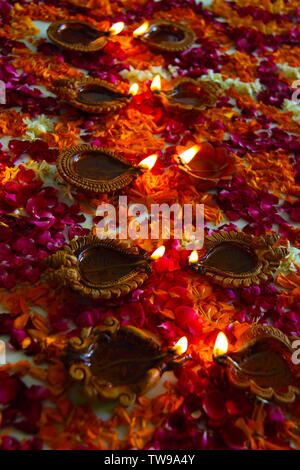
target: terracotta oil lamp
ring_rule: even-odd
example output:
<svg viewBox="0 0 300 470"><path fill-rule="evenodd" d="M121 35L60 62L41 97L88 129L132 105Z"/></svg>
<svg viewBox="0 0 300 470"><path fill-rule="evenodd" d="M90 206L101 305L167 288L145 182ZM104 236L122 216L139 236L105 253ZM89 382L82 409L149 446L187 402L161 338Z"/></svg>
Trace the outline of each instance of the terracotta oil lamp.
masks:
<svg viewBox="0 0 300 470"><path fill-rule="evenodd" d="M159 51L174 52L180 52L189 48L193 43L195 39L195 34L192 29L185 25L180 23L164 20L152 20L154 21L144 23L133 32L134 37L147 44L151 48Z"/></svg>
<svg viewBox="0 0 300 470"><path fill-rule="evenodd" d="M121 91L119 87L97 78L85 77L86 78L74 79L67 79L54 80L52 88L53 92L58 95L58 97L72 106L85 112L93 114L105 114L110 112L114 112L128 105L130 102L134 93L129 90L128 94Z"/></svg>
<svg viewBox="0 0 300 470"><path fill-rule="evenodd" d="M82 296L103 300L122 296L128 294L143 284L151 272L151 261L143 250L140 250L128 241L116 239L101 239L94 235L89 235L75 239L54 254L43 260L44 265L53 270L48 274L48 280L56 282L61 287L67 287Z"/></svg>
<svg viewBox="0 0 300 470"><path fill-rule="evenodd" d="M272 277L278 268L282 259L287 256L288 251L285 247L275 246L279 238L277 235L262 235L258 237L253 237L242 232L228 231L230 232L221 231L205 237L203 249L205 253L198 261L198 252L192 252L189 261L190 267L197 272L211 278L213 282L228 288L248 287L252 285L258 285Z"/></svg>
<svg viewBox="0 0 300 470"><path fill-rule="evenodd" d="M220 332L217 338L214 350L214 361L224 367L225 367L229 381L233 385L238 388L248 390L257 396L266 400L274 400L281 404L287 404L292 403L300 392L299 386L300 372L299 365L294 364L292 358L294 350L292 344L294 338L289 338L279 330L271 326L265 326L254 324L241 335L234 351L227 353L228 342L224 334Z"/></svg>
<svg viewBox="0 0 300 470"><path fill-rule="evenodd" d="M202 144L194 146L177 156L175 158L179 168L188 175L192 183L198 188L203 191L211 189L217 186L220 181L226 181L231 179L236 170L235 160L233 156L230 156L225 148L220 147L214 148L210 143L206 142Z"/></svg>
<svg viewBox="0 0 300 470"><path fill-rule="evenodd" d="M76 187L82 191L94 194L111 192L119 190L129 184L139 175L144 171L152 168L156 161L157 157L155 154L150 156L143 160L136 166L131 165L128 161L108 149L83 144L68 148L58 156L57 163L57 169L60 176L70 185Z"/></svg>
<svg viewBox="0 0 300 470"><path fill-rule="evenodd" d="M74 337L70 339L63 353L62 360L72 380L82 383L84 393L90 400L111 401L118 400L122 406L130 406L134 401L136 396L144 394L158 383L163 373L176 367L183 365L191 357L184 354L187 348L187 339L182 337L175 346L167 350L163 350L159 344L147 333L132 326L120 326L119 322L113 317L105 317L103 325L92 328L86 328L81 331L80 337Z"/></svg>
<svg viewBox="0 0 300 470"><path fill-rule="evenodd" d="M165 91L161 90L160 84L153 86L155 78L154 79L151 87L156 96L166 108L178 111L190 111L197 110L201 111L215 106L220 88L219 85L213 82L201 80L195 80L188 78L179 79L172 89L166 90Z"/></svg>
<svg viewBox="0 0 300 470"><path fill-rule="evenodd" d="M66 20L57 21L51 24L48 28L47 33L50 40L55 43L64 48L77 51L88 52L96 51L102 49L107 43L110 36L118 34L122 31L124 24L120 22L113 25L109 31L101 31L91 24L86 22L77 20L65 19Z"/></svg>

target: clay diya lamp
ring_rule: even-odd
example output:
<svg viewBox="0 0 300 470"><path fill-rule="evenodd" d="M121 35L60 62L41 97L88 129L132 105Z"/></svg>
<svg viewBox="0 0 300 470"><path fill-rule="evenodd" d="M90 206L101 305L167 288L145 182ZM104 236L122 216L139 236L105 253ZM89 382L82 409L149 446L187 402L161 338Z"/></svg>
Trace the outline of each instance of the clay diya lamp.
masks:
<svg viewBox="0 0 300 470"><path fill-rule="evenodd" d="M185 25L180 23L163 20L153 20L153 21L144 23L133 32L134 37L147 44L150 48L161 51L172 52L181 52L189 48L193 43L195 39L195 34L192 29Z"/></svg>
<svg viewBox="0 0 300 470"><path fill-rule="evenodd" d="M166 108L177 111L188 111L197 110L201 111L210 107L214 107L216 103L220 89L219 85L213 82L200 80L195 80L188 78L179 79L173 88L165 91L161 90L160 82L154 77L151 88L156 96ZM158 83L154 83L156 79Z"/></svg>
<svg viewBox="0 0 300 470"><path fill-rule="evenodd" d="M72 106L86 112L94 114L105 114L110 112L114 112L128 105L132 99L133 93L123 94L118 87L100 79L88 77L89 78L71 79L62 79L53 81L52 91L57 94L59 98L68 103Z"/></svg>
<svg viewBox="0 0 300 470"><path fill-rule="evenodd" d="M245 331L239 339L238 343L234 352L227 353L226 337L223 333L219 333L215 345L213 358L216 363L226 368L226 373L231 384L238 388L248 390L257 396L267 400L274 400L281 404L287 404L292 403L300 392L299 385L300 372L299 365L293 364L293 339L289 338L279 330L273 327L255 324Z"/></svg>
<svg viewBox="0 0 300 470"><path fill-rule="evenodd" d="M62 287L67 287L82 296L102 300L119 297L128 294L143 284L151 272L151 261L143 250L139 250L136 246L132 246L130 242L117 239L101 239L94 235L89 235L84 237L80 237L72 241L54 254L43 260L44 265L53 270L47 276L49 281L53 281Z"/></svg>
<svg viewBox="0 0 300 470"><path fill-rule="evenodd" d="M64 351L62 359L72 379L82 384L84 392L89 399L104 401L113 401L118 400L121 405L128 406L134 402L136 396L144 394L158 383L163 373L176 367L183 365L190 357L184 354L187 347L187 341L184 336L173 348L164 351L157 342L147 333L132 326L120 326L119 322L113 317L106 317L102 325L91 328L86 328L81 331L80 337L74 337L70 339Z"/></svg>
<svg viewBox="0 0 300 470"><path fill-rule="evenodd" d="M221 231L205 237L203 249L204 254L198 261L198 253L194 251L191 255L189 261L189 265L193 270L210 278L214 282L228 288L248 287L252 285L257 285L268 280L275 272L278 268L282 259L287 256L288 250L284 247L275 246L279 237L276 235L262 235L258 237L253 237L242 232L228 231L230 232Z"/></svg>
<svg viewBox="0 0 300 470"><path fill-rule="evenodd" d="M86 52L96 51L102 49L107 43L110 37L110 36L118 34L122 31L125 23L117 23L112 26L109 31L100 31L94 26L86 22L77 20L65 19L67 20L56 21L49 26L47 30L47 34L50 40L55 43L64 48L77 51Z"/></svg>
<svg viewBox="0 0 300 470"><path fill-rule="evenodd" d="M236 166L234 157L229 155L226 149L221 147L214 148L210 143L206 142L202 144L194 146L177 156L174 157L180 169L188 175L192 183L200 190L205 191L215 187L222 181L230 180L236 171Z"/></svg>
<svg viewBox="0 0 300 470"><path fill-rule="evenodd" d="M136 166L131 165L127 160L107 149L84 144L68 148L58 156L56 164L59 175L70 185L78 188L82 191L94 194L111 192L119 190L129 184L139 175L144 171L153 167L157 158L157 155L152 155L143 160Z"/></svg>

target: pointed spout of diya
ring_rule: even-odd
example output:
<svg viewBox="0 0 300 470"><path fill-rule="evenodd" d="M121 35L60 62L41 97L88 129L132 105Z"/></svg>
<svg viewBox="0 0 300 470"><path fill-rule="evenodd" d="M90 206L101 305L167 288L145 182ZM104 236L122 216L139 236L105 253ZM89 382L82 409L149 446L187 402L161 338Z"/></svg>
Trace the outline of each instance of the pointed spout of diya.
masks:
<svg viewBox="0 0 300 470"><path fill-rule="evenodd" d="M89 44L94 45L95 45L104 37L108 38L112 36L118 35L123 29L124 28L124 24L123 22L120 22L113 24L108 31L101 31L101 35Z"/></svg>
<svg viewBox="0 0 300 470"><path fill-rule="evenodd" d="M199 273L202 273L203 269L202 262L199 258L198 252L195 249L190 255L188 259L188 264L190 268Z"/></svg>
<svg viewBox="0 0 300 470"><path fill-rule="evenodd" d="M188 348L188 342L187 337L184 336L179 339L174 346L167 351L167 355L171 358L172 358L171 361L172 367L181 366L187 362L191 359L191 355L187 354L186 353L186 352Z"/></svg>
<svg viewBox="0 0 300 470"><path fill-rule="evenodd" d="M190 360L191 356L189 354L185 354L188 348L188 339L184 336L179 339L174 346L164 351L152 359L159 360L164 359L164 364L162 367L163 370L169 370L177 366L181 366Z"/></svg>

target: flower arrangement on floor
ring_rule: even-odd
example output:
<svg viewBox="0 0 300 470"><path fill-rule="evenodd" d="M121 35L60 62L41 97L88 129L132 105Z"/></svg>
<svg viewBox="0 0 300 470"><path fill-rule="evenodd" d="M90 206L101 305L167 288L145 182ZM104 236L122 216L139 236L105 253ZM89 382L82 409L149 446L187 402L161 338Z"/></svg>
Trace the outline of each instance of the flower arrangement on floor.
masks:
<svg viewBox="0 0 300 470"><path fill-rule="evenodd" d="M217 334L222 330L233 346L251 324L272 325L290 338L300 336L300 229L299 174L300 152L300 107L292 100L293 82L299 78L300 12L298 1L270 0L214 0L206 7L196 0L170 0L163 2L151 0L71 0L11 1L0 0L0 78L6 85L6 103L0 105L0 135L3 139L0 150L0 298L4 313L0 313L0 332L14 350L22 352L24 360L0 367L0 449L7 449L85 449L299 449L300 401L284 404L264 400L247 390L238 389L229 381L224 369L211 360ZM131 202L205 204L205 233L210 236L217 230L243 232L254 237L276 233L289 252L273 280L237 289L222 287L209 278L187 268L190 252L178 239L165 242L165 254L152 263L152 272L141 286L123 297L85 304L57 293L54 285L45 278L43 260L61 249L74 238L91 234L97 206L103 202L114 203L114 194L87 195L57 180L55 161L64 149L84 143L110 149L134 165L150 154L157 153L159 159L151 172L141 172L128 187L120 191ZM99 419L88 399L79 402L72 399L72 384L60 356L68 339L78 336L83 328L96 327L113 315L122 326L130 325L150 332L157 337L164 348L172 347L181 336L188 338L191 360L175 371L176 384L165 381L165 391L151 399L140 395L129 410L116 403L108 420ZM127 95L130 83L139 83L139 91L123 108L105 115L85 113L53 95L53 81L82 79L84 74L110 83ZM41 34L40 27L66 18L88 22L98 30L108 31L113 23L124 21L125 28L120 35L111 36L102 49L86 52L64 49ZM150 87L155 74L160 74L164 88L171 89L181 77L217 83L220 91L213 106L184 112L164 105ZM173 157L188 148L205 142L202 151L212 154L221 147L235 169L214 182L215 189L209 192L194 185ZM178 52L153 50L146 42L137 40L132 33L146 20L181 22L195 33L194 46ZM152 240L136 240L138 247L151 254L158 245ZM25 432L25 439L16 439L14 430ZM120 425L125 429L124 436L119 434Z"/></svg>

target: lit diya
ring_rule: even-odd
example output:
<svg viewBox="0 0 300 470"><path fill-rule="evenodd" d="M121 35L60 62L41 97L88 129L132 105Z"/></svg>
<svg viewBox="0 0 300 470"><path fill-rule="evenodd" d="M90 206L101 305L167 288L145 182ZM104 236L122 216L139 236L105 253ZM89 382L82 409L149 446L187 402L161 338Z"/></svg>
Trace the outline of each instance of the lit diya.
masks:
<svg viewBox="0 0 300 470"><path fill-rule="evenodd" d="M124 27L124 23L120 22L113 25L112 26L109 31L100 31L94 26L86 22L82 21L68 19L54 22L48 28L47 33L50 40L62 47L65 48L77 51L87 52L100 50L107 44L109 37L120 33Z"/></svg>
<svg viewBox="0 0 300 470"><path fill-rule="evenodd" d="M150 47L157 50L171 52L180 52L189 48L193 43L195 39L195 34L192 29L185 25L180 23L163 20L152 20L154 21L144 23L133 32L134 37L139 39Z"/></svg>
<svg viewBox="0 0 300 470"><path fill-rule="evenodd" d="M157 157L155 154L148 157L143 160L136 166L131 165L127 160L107 149L84 144L68 148L59 155L56 163L59 175L68 183L80 189L80 190L96 194L98 193L111 192L118 190L128 185L139 175L144 171L152 168L156 161Z"/></svg>
<svg viewBox="0 0 300 470"><path fill-rule="evenodd" d="M214 350L214 361L226 368L227 375L231 384L242 389L247 389L252 393L264 399L269 400L273 399L282 404L292 403L300 392L299 385L300 371L299 367L292 362L292 357L294 350L292 346L293 340L289 338L279 330L273 327L255 324L245 331L238 340L237 350L229 353L227 353L228 344L226 336L222 333L218 334Z"/></svg>
<svg viewBox="0 0 300 470"><path fill-rule="evenodd" d="M80 337L74 337L70 339L64 351L62 359L71 378L75 381L82 383L84 392L90 400L108 400L113 401L118 400L122 406L128 406L134 402L136 395L143 395L158 383L162 375L166 371L182 365L191 358L184 354L187 348L187 339L184 337L179 340L174 347L164 351L156 341L147 333L132 326L120 326L119 322L113 317L105 317L103 325L92 328L83 328Z"/></svg>
<svg viewBox="0 0 300 470"><path fill-rule="evenodd" d="M155 77L154 77L151 88L156 96L157 96L165 107L180 111L203 110L207 108L215 106L220 88L218 84L210 81L199 80L195 80L188 78L179 79L173 88L165 91L161 90L161 86L159 80Z"/></svg>
<svg viewBox="0 0 300 470"><path fill-rule="evenodd" d="M175 157L178 167L188 175L192 183L200 190L205 191L216 187L220 181L225 181L230 180L236 171L236 166L234 157L228 154L227 150L222 147L218 147L214 148L210 143L206 142L202 144L194 146Z"/></svg>
<svg viewBox="0 0 300 470"><path fill-rule="evenodd" d="M87 297L98 299L108 299L125 295L129 293L142 285L151 271L151 261L143 250L139 250L136 246L132 246L130 242L117 239L101 239L94 235L89 235L84 237L80 237L72 241L54 254L43 260L44 264L49 268L53 268L53 271L48 275L48 279L55 282L63 287L66 286L80 295Z"/></svg>
<svg viewBox="0 0 300 470"><path fill-rule="evenodd" d="M189 264L192 269L211 278L214 282L228 288L247 287L253 285L257 285L268 280L275 272L278 268L282 259L287 256L288 251L285 247L275 246L279 238L277 235L262 235L258 237L253 237L242 232L228 231L230 232L221 231L205 237L203 249L205 253L199 261L197 251L192 252L189 260Z"/></svg>
<svg viewBox="0 0 300 470"><path fill-rule="evenodd" d="M83 111L95 114L102 114L117 111L130 103L132 96L136 93L136 89L131 87L128 94L124 93L116 86L97 78L85 77L86 78L74 79L65 79L55 80L53 83L53 92L59 96L63 100L67 102L71 105Z"/></svg>

